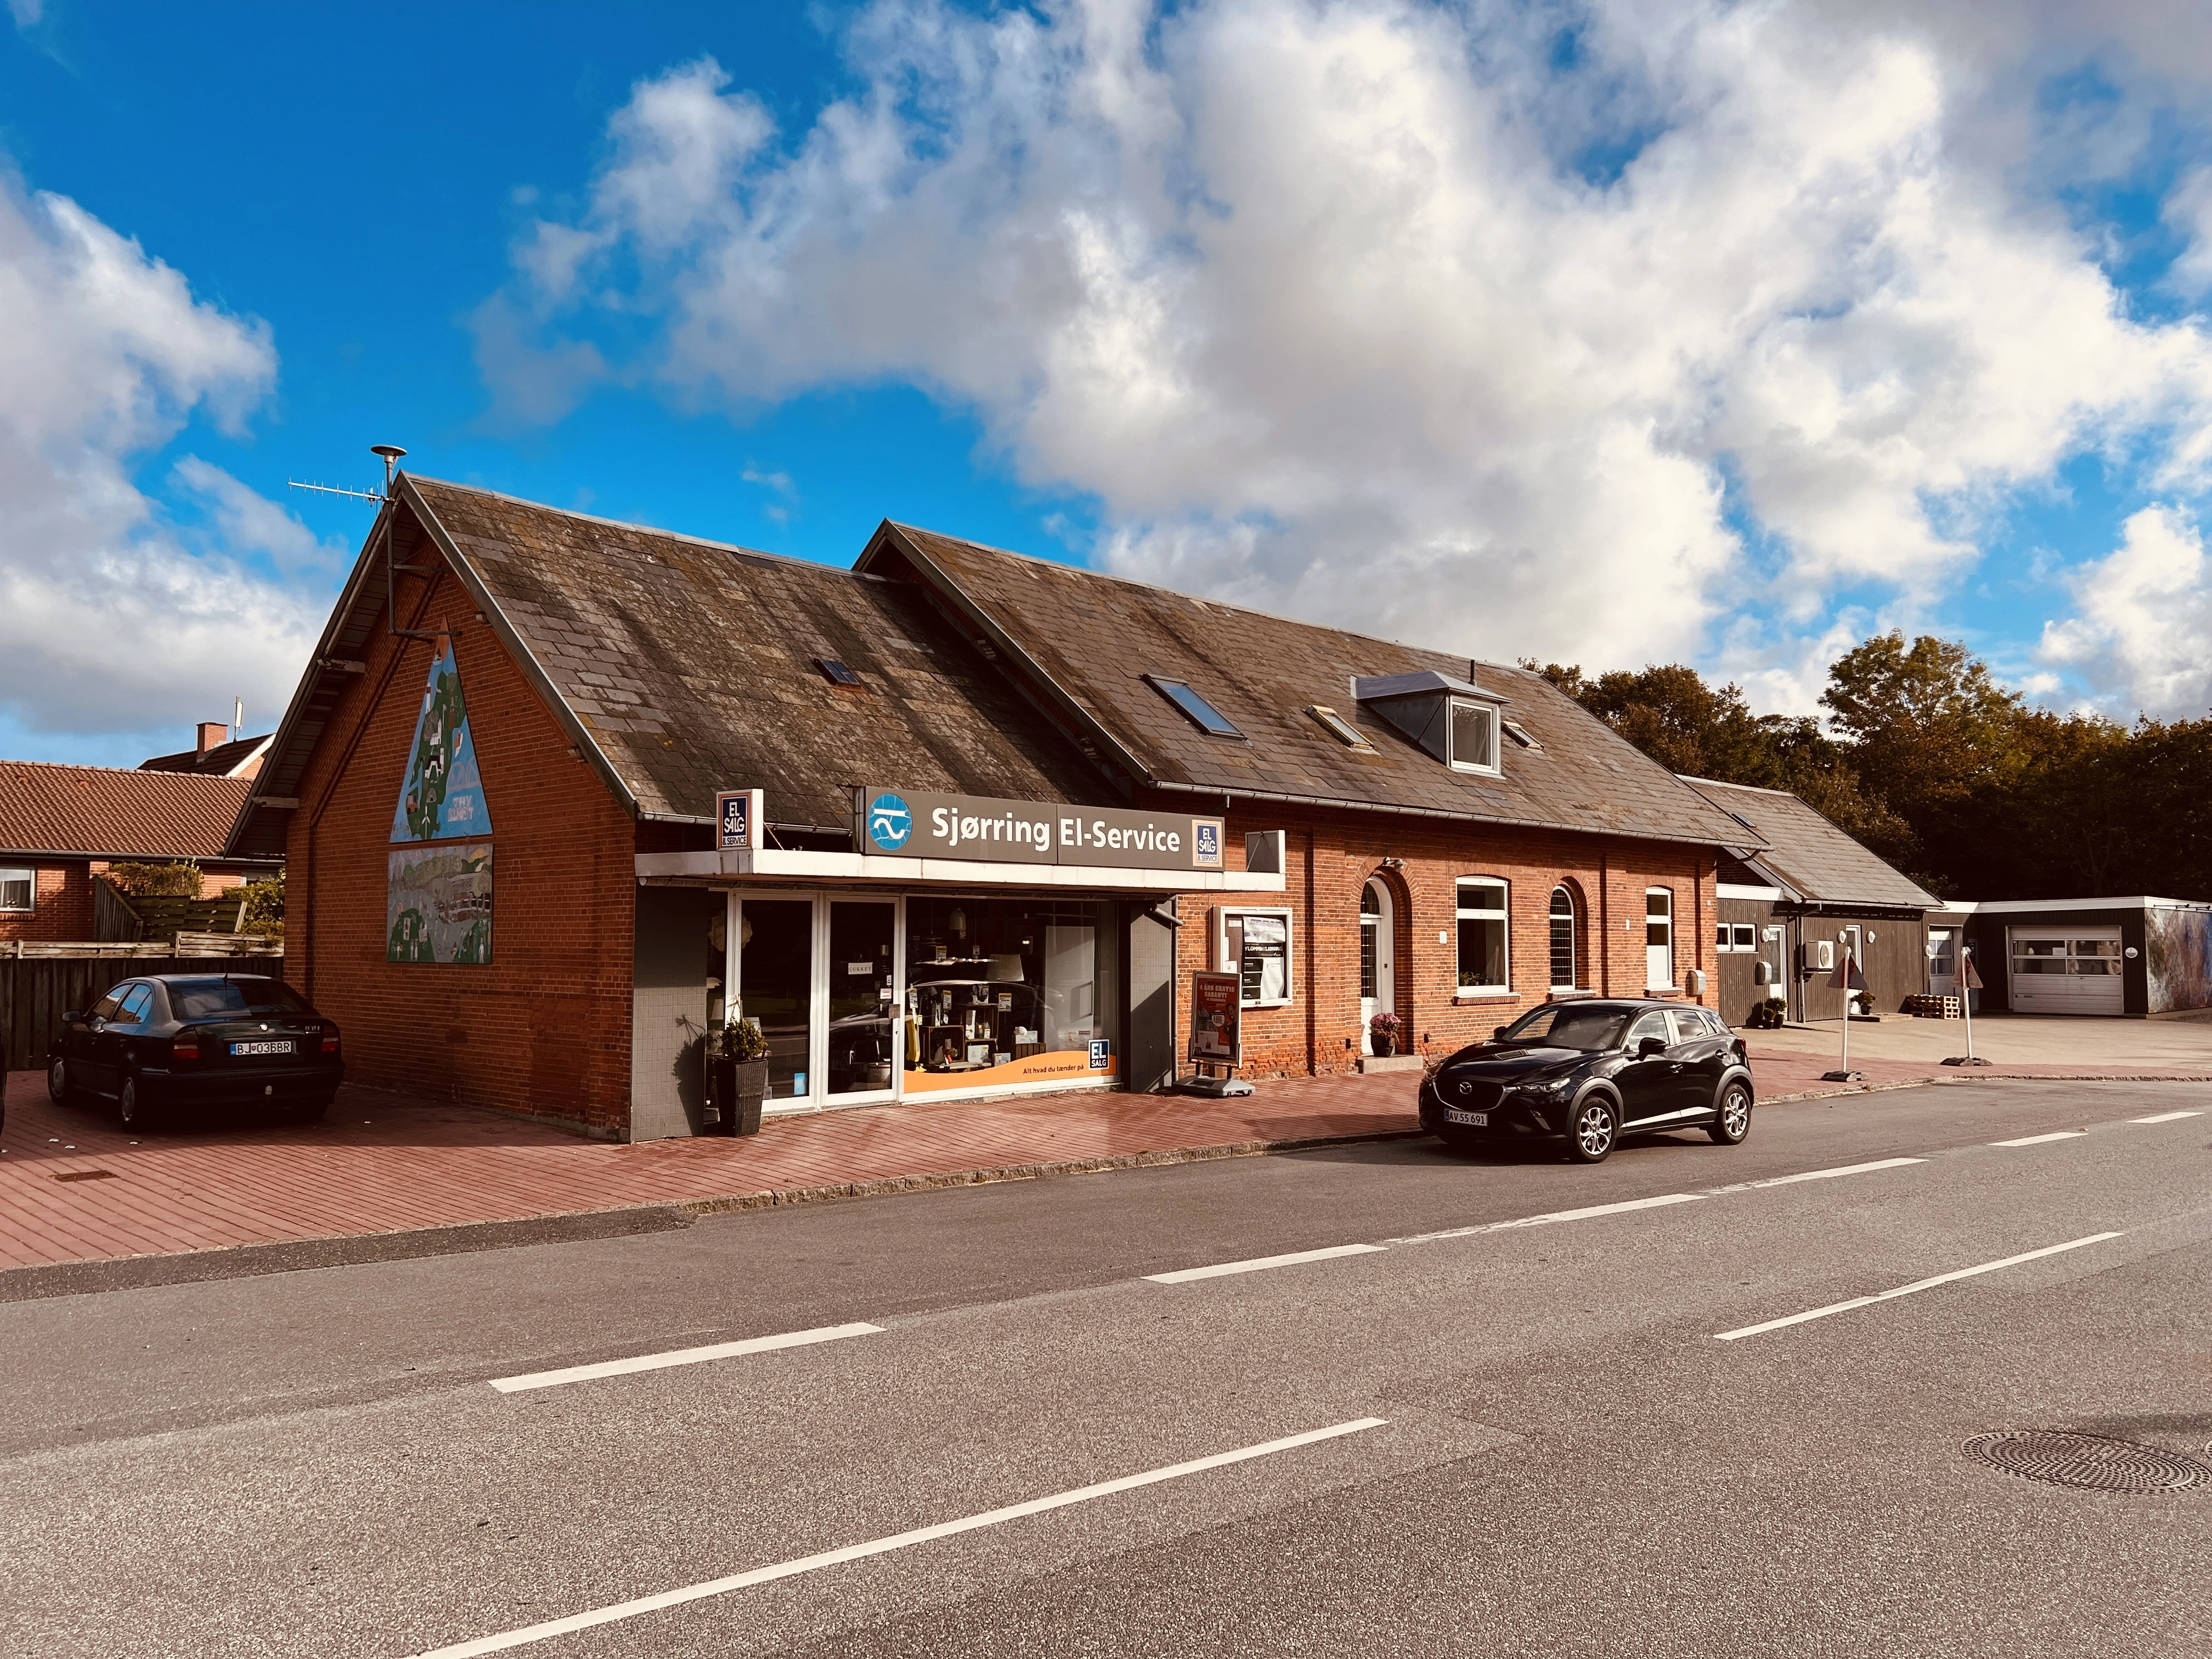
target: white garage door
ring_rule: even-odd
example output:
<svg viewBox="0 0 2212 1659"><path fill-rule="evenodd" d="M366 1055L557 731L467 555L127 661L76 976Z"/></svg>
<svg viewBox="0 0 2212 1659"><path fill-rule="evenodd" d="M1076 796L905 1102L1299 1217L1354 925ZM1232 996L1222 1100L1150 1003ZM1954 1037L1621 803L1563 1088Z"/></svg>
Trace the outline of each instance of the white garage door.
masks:
<svg viewBox="0 0 2212 1659"><path fill-rule="evenodd" d="M2009 1005L2016 1012L2120 1016L2124 1012L2122 949L2119 928L2009 928Z"/></svg>

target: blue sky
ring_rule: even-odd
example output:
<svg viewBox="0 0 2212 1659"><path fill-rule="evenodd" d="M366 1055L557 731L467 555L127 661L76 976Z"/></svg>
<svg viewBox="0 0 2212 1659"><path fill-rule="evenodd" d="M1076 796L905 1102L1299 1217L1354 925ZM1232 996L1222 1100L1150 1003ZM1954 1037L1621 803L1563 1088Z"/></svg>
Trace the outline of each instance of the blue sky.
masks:
<svg viewBox="0 0 2212 1659"><path fill-rule="evenodd" d="M1929 30L1903 9L1687 9L1662 25L1626 9L1237 3L981 10L898 1L863 9L522 7L172 9L19 0L0 51L0 156L14 173L0 246L0 317L20 343L0 349L0 754L131 764L246 697L253 730L274 723L369 510L286 489L290 478L370 488L369 442L401 442L418 470L602 514L842 563L883 515L1445 648L1624 666L1680 659L1742 680L1761 707L1808 708L1827 659L1877 625L1969 638L2011 679L2054 705L2187 716L2212 703L2200 514L2212 389L2202 316L2212 269L2205 45L2119 9L1985 9L1984 27Z"/></svg>

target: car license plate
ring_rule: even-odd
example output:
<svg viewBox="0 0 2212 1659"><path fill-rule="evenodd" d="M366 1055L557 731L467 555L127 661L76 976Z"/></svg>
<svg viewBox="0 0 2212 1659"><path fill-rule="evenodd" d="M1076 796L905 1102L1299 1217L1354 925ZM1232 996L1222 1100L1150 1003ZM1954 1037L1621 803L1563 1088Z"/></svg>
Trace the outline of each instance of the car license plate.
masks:
<svg viewBox="0 0 2212 1659"><path fill-rule="evenodd" d="M233 1056L288 1054L295 1051L295 1043L289 1040L258 1042L234 1042L229 1045L229 1052Z"/></svg>
<svg viewBox="0 0 2212 1659"><path fill-rule="evenodd" d="M1475 1127L1487 1127L1488 1112L1467 1110L1447 1107L1445 1115L1449 1122Z"/></svg>

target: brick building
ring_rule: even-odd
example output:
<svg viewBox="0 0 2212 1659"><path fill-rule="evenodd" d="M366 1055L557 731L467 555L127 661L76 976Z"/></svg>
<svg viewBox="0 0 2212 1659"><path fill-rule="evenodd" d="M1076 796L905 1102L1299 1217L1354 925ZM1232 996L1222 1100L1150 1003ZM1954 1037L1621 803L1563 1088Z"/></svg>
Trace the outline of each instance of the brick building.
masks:
<svg viewBox="0 0 2212 1659"><path fill-rule="evenodd" d="M232 831L234 853L288 860L287 975L346 1027L353 1075L638 1139L697 1132L702 1033L740 1009L769 1036L774 1113L930 1096L1160 1085L1176 1074L1194 970L1226 967L1243 981L1246 1072L1257 1075L1343 1072L1367 1061L1369 1019L1395 1011L1418 1051L1455 1048L1551 997L1613 993L1703 996L1717 863L1765 843L1533 674L1280 619L885 523L848 571L596 520L402 474Z"/></svg>
<svg viewBox="0 0 2212 1659"><path fill-rule="evenodd" d="M235 856L227 852L227 841L252 786L242 777L21 762L0 762L0 941L89 941L101 937L95 915L95 879L116 862L191 860L200 864L202 895L210 896L280 869L281 857Z"/></svg>

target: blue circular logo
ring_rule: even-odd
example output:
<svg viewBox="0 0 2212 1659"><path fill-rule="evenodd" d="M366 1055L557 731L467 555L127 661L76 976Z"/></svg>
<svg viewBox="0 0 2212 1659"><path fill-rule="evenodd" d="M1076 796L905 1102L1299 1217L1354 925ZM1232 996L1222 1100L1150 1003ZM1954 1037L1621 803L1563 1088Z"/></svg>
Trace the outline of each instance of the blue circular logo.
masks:
<svg viewBox="0 0 2212 1659"><path fill-rule="evenodd" d="M911 836L913 823L910 809L900 795L887 792L875 796L867 811L867 833L872 842L886 851L896 852L901 849Z"/></svg>

